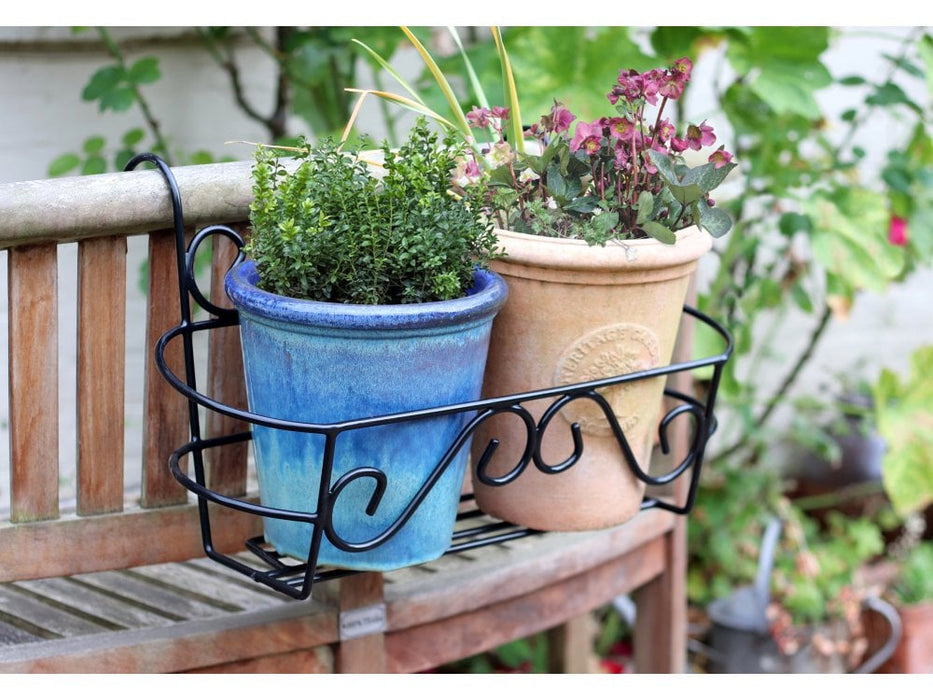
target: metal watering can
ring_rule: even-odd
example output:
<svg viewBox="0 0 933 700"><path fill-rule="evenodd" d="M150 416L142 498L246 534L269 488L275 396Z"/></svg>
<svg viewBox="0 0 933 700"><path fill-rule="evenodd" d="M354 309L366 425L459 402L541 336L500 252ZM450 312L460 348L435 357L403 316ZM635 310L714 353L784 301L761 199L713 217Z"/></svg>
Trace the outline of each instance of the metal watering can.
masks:
<svg viewBox="0 0 933 700"><path fill-rule="evenodd" d="M706 636L703 652L708 657L708 671L712 673L841 673L847 670L841 657L824 657L817 663L806 648L790 656L782 653L770 633L766 611L770 600L769 585L775 551L782 528L781 520L773 517L766 527L763 537L755 580L752 585L740 587L727 596L713 601L706 610L712 624ZM864 607L880 615L887 624L889 634L884 644L860 664L852 673L873 673L893 655L902 634L901 622L897 612L889 603L871 596L864 603Z"/></svg>

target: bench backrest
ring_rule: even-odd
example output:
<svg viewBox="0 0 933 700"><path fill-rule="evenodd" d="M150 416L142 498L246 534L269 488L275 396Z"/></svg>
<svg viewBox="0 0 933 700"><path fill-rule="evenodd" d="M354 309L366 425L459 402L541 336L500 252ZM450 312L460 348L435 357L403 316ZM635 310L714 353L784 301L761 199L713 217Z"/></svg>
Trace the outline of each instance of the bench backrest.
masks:
<svg viewBox="0 0 933 700"><path fill-rule="evenodd" d="M0 581L48 577L190 558L202 554L197 515L187 492L170 475L167 456L188 439L187 403L160 377L151 354L158 337L179 321L177 270L169 191L158 172L141 168L133 172L0 184L0 248L7 251L8 296L10 485L0 485ZM181 193L187 229L216 222L244 228L252 195L248 162L174 168ZM140 455L127 455L124 436L128 273L135 280L136 270L127 270L127 239L148 234L148 287L146 305L143 375L129 380L142 382L143 414ZM243 403L237 328L212 333L203 391L234 405ZM75 412L76 506L60 508L60 461L59 436L61 410ZM239 496L246 490L246 453L241 445L219 455L209 467L211 488ZM74 348L76 387L73 403L63 407L59 387L60 346ZM211 288L215 299L222 299L222 276L234 253L223 237L218 237L212 251ZM76 289L64 289L58 274L59 246L74 242L78 245ZM255 523L228 511L217 548L242 543ZM58 304L68 294L77 300L76 338L59 338ZM140 470L140 492L127 493L123 483L126 461ZM208 435L230 432L222 416L210 415L205 429ZM169 357L169 363L181 374L181 357Z"/></svg>

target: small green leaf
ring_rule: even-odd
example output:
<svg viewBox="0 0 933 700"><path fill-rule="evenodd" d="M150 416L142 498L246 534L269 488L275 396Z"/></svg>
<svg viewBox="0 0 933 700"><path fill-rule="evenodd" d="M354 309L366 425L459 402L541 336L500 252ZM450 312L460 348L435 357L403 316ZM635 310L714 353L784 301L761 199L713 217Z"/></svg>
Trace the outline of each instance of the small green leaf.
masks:
<svg viewBox="0 0 933 700"><path fill-rule="evenodd" d="M93 155L97 154L104 148L105 142L104 137L100 136L92 136L85 140L83 147L84 154Z"/></svg>
<svg viewBox="0 0 933 700"><path fill-rule="evenodd" d="M73 153L67 153L59 156L53 160L48 169L48 175L51 177L57 177L65 174L79 167L81 161L78 155Z"/></svg>
<svg viewBox="0 0 933 700"><path fill-rule="evenodd" d="M568 196L569 188L567 183L561 174L559 166L553 163L548 167L547 176L547 184L548 190L555 198L559 200Z"/></svg>
<svg viewBox="0 0 933 700"><path fill-rule="evenodd" d="M669 184L668 188L676 200L685 208L694 203L699 201L705 194L701 188L695 184L684 186Z"/></svg>
<svg viewBox="0 0 933 700"><path fill-rule="evenodd" d="M675 171L672 159L666 154L652 150L648 150L648 154L652 162L658 169L659 173L666 183L671 184L679 184L680 180Z"/></svg>
<svg viewBox="0 0 933 700"><path fill-rule="evenodd" d="M117 65L103 67L94 73L82 92L82 99L86 101L94 101L99 99L116 88L124 78L124 70Z"/></svg>
<svg viewBox="0 0 933 700"><path fill-rule="evenodd" d="M135 157L136 153L133 149L125 148L117 152L113 161L115 170L120 171L124 168L131 158Z"/></svg>
<svg viewBox="0 0 933 700"><path fill-rule="evenodd" d="M566 211L571 211L576 213L587 214L591 213L599 207L600 201L595 196L584 196L575 199L567 205L562 208Z"/></svg>
<svg viewBox="0 0 933 700"><path fill-rule="evenodd" d="M154 57L147 57L138 60L131 66L128 72L127 80L135 85L152 83L158 80L161 76L158 64L158 59Z"/></svg>
<svg viewBox="0 0 933 700"><path fill-rule="evenodd" d="M809 314L813 313L813 304L809 294L799 282L795 282L790 288L791 297L795 304L803 311Z"/></svg>
<svg viewBox="0 0 933 700"><path fill-rule="evenodd" d="M652 237L663 243L673 245L676 241L676 235L671 229L655 221L649 221L642 226L643 230Z"/></svg>
<svg viewBox="0 0 933 700"><path fill-rule="evenodd" d="M702 199L698 201L699 217L699 225L715 238L722 237L731 230L733 223L731 218L727 212L720 208L712 208Z"/></svg>
<svg viewBox="0 0 933 700"><path fill-rule="evenodd" d="M780 218L778 223L780 232L786 236L791 236L799 232L806 233L812 231L812 223L809 217L802 214L791 212L785 212Z"/></svg>
<svg viewBox="0 0 933 700"><path fill-rule="evenodd" d="M882 85L877 86L875 92L865 100L866 104L877 106L887 106L897 104L902 104L907 106L919 114L923 110L910 99L900 86L890 81Z"/></svg>
<svg viewBox="0 0 933 700"><path fill-rule="evenodd" d="M103 111L110 109L117 112L121 112L129 110L135 102L136 98L135 93L131 87L122 87L111 91L102 96L100 100L100 110Z"/></svg>
<svg viewBox="0 0 933 700"><path fill-rule="evenodd" d="M106 160L101 156L96 155L89 158L84 164L81 171L83 175L89 175L100 174L106 172L107 168Z"/></svg>
<svg viewBox="0 0 933 700"><path fill-rule="evenodd" d="M144 130L141 128L132 128L123 135L121 143L125 146L130 148L136 145L144 138L145 134Z"/></svg>
<svg viewBox="0 0 933 700"><path fill-rule="evenodd" d="M654 205L654 197L649 191L643 191L639 196L637 203L637 214L636 225L642 225L652 216Z"/></svg>

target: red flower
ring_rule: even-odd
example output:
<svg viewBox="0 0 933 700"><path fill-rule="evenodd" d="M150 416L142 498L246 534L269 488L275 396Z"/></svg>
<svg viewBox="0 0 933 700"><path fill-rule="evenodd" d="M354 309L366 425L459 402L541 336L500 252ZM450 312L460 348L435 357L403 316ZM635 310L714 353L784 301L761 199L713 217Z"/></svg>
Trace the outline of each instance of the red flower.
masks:
<svg viewBox="0 0 933 700"><path fill-rule="evenodd" d="M889 243L896 246L906 246L908 242L907 227L907 220L897 216L891 216L888 237Z"/></svg>

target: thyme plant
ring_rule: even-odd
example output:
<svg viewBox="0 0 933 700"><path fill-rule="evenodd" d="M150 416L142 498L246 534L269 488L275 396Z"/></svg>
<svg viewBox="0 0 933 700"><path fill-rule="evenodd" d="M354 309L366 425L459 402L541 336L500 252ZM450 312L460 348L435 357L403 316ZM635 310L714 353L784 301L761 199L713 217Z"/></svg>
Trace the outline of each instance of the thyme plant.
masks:
<svg viewBox="0 0 933 700"><path fill-rule="evenodd" d="M461 196L449 191L450 173L461 153L453 137L439 138L421 118L413 127L405 144L395 152L383 144L382 177L357 153L345 153L334 139L323 139L312 147L303 142L293 171L287 168L271 148L259 146L253 171L254 198L250 215L253 232L246 248L247 255L255 261L263 289L280 295L322 301L362 304L394 304L447 300L463 296L472 284L475 265L485 269L495 253L496 240L490 223L482 216L476 192L466 191Z"/></svg>

